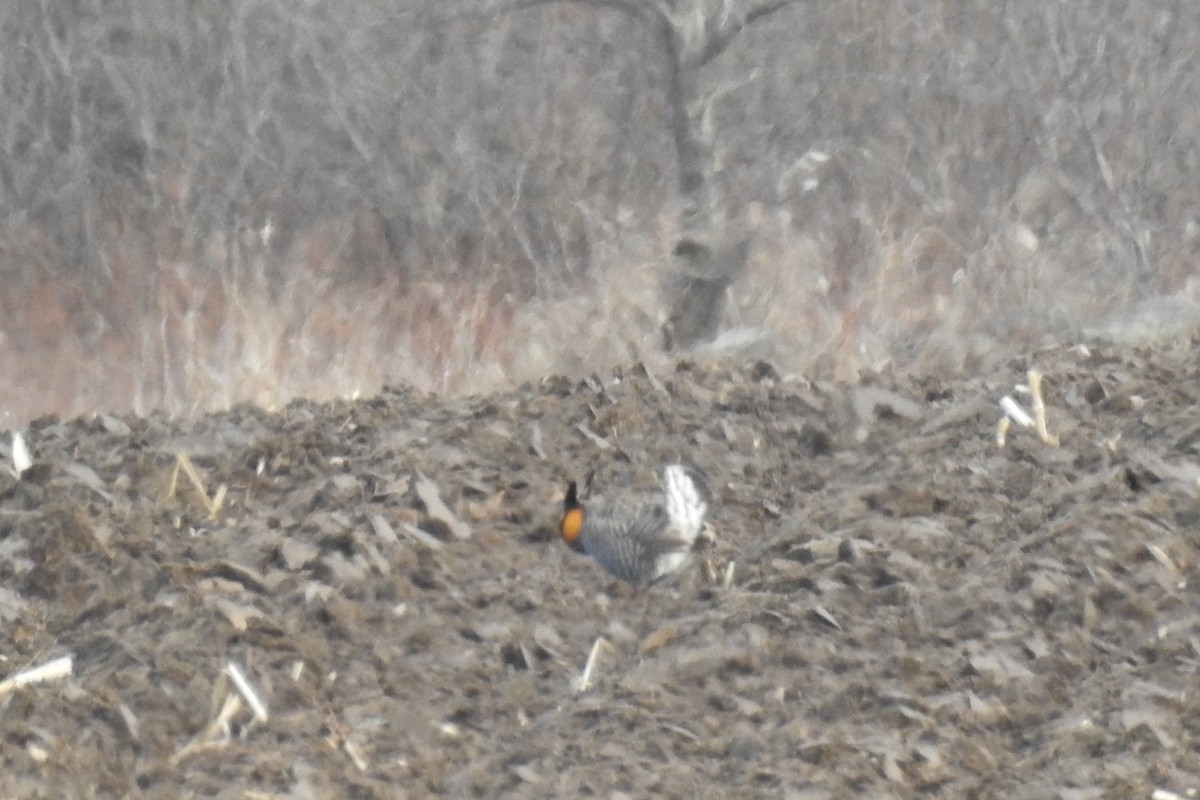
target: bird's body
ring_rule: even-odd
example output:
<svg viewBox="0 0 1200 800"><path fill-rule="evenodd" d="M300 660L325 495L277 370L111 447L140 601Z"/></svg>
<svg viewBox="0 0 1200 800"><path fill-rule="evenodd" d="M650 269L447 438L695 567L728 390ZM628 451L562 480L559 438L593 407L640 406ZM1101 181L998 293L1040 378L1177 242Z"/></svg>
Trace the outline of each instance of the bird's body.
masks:
<svg viewBox="0 0 1200 800"><path fill-rule="evenodd" d="M681 465L670 465L664 472L664 495L661 501L641 506L619 505L584 507L578 499L576 483L570 483L564 500L564 513L560 529L563 538L571 547L590 556L612 574L641 588L679 569L688 560L695 540L702 526L707 507L693 481Z"/></svg>

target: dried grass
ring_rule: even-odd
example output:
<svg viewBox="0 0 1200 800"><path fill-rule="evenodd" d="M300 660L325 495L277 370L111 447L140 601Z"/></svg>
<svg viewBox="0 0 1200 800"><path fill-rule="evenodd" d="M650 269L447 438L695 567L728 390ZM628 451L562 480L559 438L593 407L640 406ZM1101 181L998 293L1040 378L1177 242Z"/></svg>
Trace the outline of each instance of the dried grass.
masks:
<svg viewBox="0 0 1200 800"><path fill-rule="evenodd" d="M491 280L402 281L397 270L368 275L328 240L335 234L311 235L279 257L265 248L217 240L189 250L178 243L165 250L179 257L162 263L130 236L106 250L110 281L93 287L76 275L42 280L4 299L9 328L0 340L0 358L10 379L0 389L1 424L15 428L47 410L66 416L111 410L147 413L155 409L186 416L245 402L273 408L299 396L315 400L373 394L391 382L447 394L483 392L554 374L581 375L622 363L660 358L665 258L672 228L664 221L657 240L597 249L594 273L579 284L520 299L503 269ZM863 228L868 258L851 270L818 234L798 233L784 216L759 226L747 272L729 291L727 327L747 333L707 352L717 357L765 357L786 372L855 381L864 373L923 363L941 369L963 369L1043 342L1049 332L1068 339L1076 327L1054 315L1077 320L1127 303L1132 289L1072 279L1071 270L1040 254L1019 229L976 252L965 253L934 221L894 214ZM453 274L452 265L432 264L426 274Z"/></svg>

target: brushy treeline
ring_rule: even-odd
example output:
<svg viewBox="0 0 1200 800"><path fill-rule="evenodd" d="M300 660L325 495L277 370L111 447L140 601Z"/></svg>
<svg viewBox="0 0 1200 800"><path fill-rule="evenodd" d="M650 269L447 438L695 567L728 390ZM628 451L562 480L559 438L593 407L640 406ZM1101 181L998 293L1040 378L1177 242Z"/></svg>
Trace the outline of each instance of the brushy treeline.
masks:
<svg viewBox="0 0 1200 800"><path fill-rule="evenodd" d="M624 2L309 2L22 0L0 7L0 408L0 426L40 412L164 408L180 414L248 399L272 405L296 394L324 398L403 380L440 391L478 390L555 371L579 371L654 353L663 320L663 271L677 226L676 166L668 128L667 73L659 41ZM696 77L700 98L693 116L713 149L713 187L728 217L751 237L748 266L730 290L726 326L787 369L854 379L862 369L927 360L958 367L1052 336L1071 336L1088 320L1147 296L1197 292L1192 276L1200 232L1190 191L1198 157L1200 78L1189 66L1200 39L1200 8L1178 3L881 0L854 4L796 2L750 26ZM671 19L700 27L756 4L674 0Z"/></svg>

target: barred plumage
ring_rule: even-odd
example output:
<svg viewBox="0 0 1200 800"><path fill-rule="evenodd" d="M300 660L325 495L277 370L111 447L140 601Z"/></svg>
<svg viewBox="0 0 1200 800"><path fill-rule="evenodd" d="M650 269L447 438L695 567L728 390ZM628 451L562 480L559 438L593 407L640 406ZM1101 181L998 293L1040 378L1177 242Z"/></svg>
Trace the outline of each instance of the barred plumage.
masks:
<svg viewBox="0 0 1200 800"><path fill-rule="evenodd" d="M688 560L695 540L702 527L707 507L692 479L681 465L670 465L664 471L664 502L641 507L616 506L604 509L585 509L578 499L575 481L569 484L564 501L564 513L560 530L565 541L574 548L592 557L611 573L641 588L679 569Z"/></svg>

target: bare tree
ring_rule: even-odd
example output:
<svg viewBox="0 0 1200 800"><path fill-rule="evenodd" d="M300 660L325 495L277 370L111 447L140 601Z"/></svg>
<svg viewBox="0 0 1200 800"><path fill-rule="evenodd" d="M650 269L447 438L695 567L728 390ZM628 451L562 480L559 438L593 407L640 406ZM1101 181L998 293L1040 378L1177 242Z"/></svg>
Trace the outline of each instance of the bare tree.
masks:
<svg viewBox="0 0 1200 800"><path fill-rule="evenodd" d="M665 90L669 114L668 122L676 156L681 217L679 238L673 250L674 267L666 286L668 317L663 329L665 346L669 349L689 347L715 338L721 320L726 289L744 269L749 246L745 231L730 226L731 204L716 194L715 138L711 109L715 97L703 95L700 86L704 69L728 49L747 28L794 4L800 0L767 0L742 6L728 0L515 0L486 9L485 16L498 16L532 8L572 3L612 10L635 19L655 34L668 81Z"/></svg>

